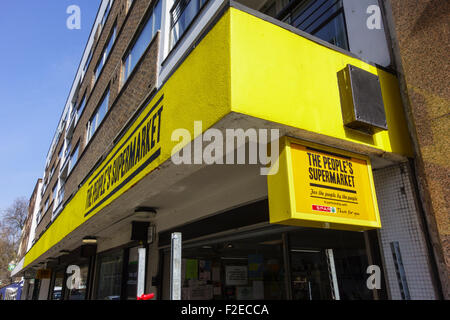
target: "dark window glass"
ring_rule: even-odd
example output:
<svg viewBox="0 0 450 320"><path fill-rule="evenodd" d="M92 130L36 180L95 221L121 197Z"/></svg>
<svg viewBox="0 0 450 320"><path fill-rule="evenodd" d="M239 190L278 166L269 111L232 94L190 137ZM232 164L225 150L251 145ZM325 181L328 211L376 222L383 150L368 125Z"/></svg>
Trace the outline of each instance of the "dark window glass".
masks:
<svg viewBox="0 0 450 320"><path fill-rule="evenodd" d="M299 29L315 36L321 39L349 51L342 0L305 0L295 7L287 7L276 15L274 15L272 11L266 11L265 13L275 17Z"/></svg>
<svg viewBox="0 0 450 320"><path fill-rule="evenodd" d="M122 84L126 81L153 38L156 33L161 27L161 1L159 1L154 8L152 12L149 16L147 21L145 25L141 31L137 39L132 48L124 59L123 61L122 80Z"/></svg>
<svg viewBox="0 0 450 320"><path fill-rule="evenodd" d="M56 272L53 286L51 298L53 300L62 300L62 290L64 277L64 273L63 271L60 271Z"/></svg>
<svg viewBox="0 0 450 320"><path fill-rule="evenodd" d="M82 100L78 108L77 113L77 121L80 117L82 112L83 112L85 106L86 100L84 95L82 99Z"/></svg>
<svg viewBox="0 0 450 320"><path fill-rule="evenodd" d="M107 111L109 100L109 88L104 96L102 101L96 111L95 111L88 124L88 133L87 140L89 141L98 127L102 121Z"/></svg>
<svg viewBox="0 0 450 320"><path fill-rule="evenodd" d="M97 294L96 299L101 300L119 300L121 296L122 275L123 255L123 251L116 252L99 258L98 281Z"/></svg>
<svg viewBox="0 0 450 320"><path fill-rule="evenodd" d="M94 80L95 82L98 78L104 66L109 55L115 40L116 34L116 28L115 25L111 34L103 51L100 56L99 61L94 71Z"/></svg>
<svg viewBox="0 0 450 320"><path fill-rule="evenodd" d="M176 2L171 10L170 10L172 22L171 35L171 48L175 45L184 33L196 16L205 3L209 0L182 0Z"/></svg>
<svg viewBox="0 0 450 320"><path fill-rule="evenodd" d="M268 233L264 236L240 235L226 237L227 240L218 240L205 241L200 244L185 245L183 249L182 272L182 299L190 300L233 299L239 300L286 299L290 297L295 300L330 300L337 291L343 300L373 299L372 292L366 286L368 262L363 232L301 228L284 233L286 242L281 233ZM166 251L164 257L162 299L169 299L170 272L165 272L170 269L170 252ZM336 290L331 284L331 279L335 279L338 285ZM290 273L286 278L286 271ZM285 262L289 263L286 268Z"/></svg>
<svg viewBox="0 0 450 320"><path fill-rule="evenodd" d="M127 276L126 289L126 298L129 300L136 300L137 292L137 286L138 264L138 249L139 248L135 247L129 249L128 260Z"/></svg>
<svg viewBox="0 0 450 320"><path fill-rule="evenodd" d="M182 273L182 300L257 300L268 299L273 300L286 299L285 274L281 234L262 237L248 238L238 240L215 243L189 248L183 248ZM164 282L167 283L169 275L166 271ZM166 254L165 262L169 261L170 253Z"/></svg>

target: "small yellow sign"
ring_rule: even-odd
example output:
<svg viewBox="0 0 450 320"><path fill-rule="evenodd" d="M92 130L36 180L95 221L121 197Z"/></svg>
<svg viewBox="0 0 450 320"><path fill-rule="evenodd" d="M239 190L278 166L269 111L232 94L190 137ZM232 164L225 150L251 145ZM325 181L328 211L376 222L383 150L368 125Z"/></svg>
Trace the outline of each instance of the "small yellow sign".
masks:
<svg viewBox="0 0 450 320"><path fill-rule="evenodd" d="M377 205L370 161L368 157L328 147L284 137L281 142L278 173L268 176L268 186L270 219L271 223L294 225L301 226L361 231L381 227Z"/></svg>

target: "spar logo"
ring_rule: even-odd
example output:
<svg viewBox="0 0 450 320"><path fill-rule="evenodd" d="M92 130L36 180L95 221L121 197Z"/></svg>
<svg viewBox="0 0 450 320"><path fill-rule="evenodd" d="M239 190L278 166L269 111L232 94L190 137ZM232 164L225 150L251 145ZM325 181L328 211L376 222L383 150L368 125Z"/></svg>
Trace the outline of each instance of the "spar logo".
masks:
<svg viewBox="0 0 450 320"><path fill-rule="evenodd" d="M332 213L336 213L337 211L335 207L324 206L320 205L312 205L312 210L316 211Z"/></svg>

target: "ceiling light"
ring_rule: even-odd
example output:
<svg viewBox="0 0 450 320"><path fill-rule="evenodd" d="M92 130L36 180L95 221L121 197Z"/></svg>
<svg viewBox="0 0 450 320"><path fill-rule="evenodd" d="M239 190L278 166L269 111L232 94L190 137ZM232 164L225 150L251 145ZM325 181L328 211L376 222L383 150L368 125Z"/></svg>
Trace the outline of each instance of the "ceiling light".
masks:
<svg viewBox="0 0 450 320"><path fill-rule="evenodd" d="M85 244L95 244L97 243L97 239L94 237L86 237L82 239L82 242Z"/></svg>
<svg viewBox="0 0 450 320"><path fill-rule="evenodd" d="M157 213L155 208L149 207L137 207L134 212L135 216L135 217L140 218L146 218L144 219L154 218L156 214Z"/></svg>
<svg viewBox="0 0 450 320"><path fill-rule="evenodd" d="M270 240L272 241L268 241L260 242L260 244L265 245L275 245L282 244L282 240Z"/></svg>
<svg viewBox="0 0 450 320"><path fill-rule="evenodd" d="M294 252L309 253L317 253L321 252L319 250L315 250L301 249L292 249L289 251Z"/></svg>

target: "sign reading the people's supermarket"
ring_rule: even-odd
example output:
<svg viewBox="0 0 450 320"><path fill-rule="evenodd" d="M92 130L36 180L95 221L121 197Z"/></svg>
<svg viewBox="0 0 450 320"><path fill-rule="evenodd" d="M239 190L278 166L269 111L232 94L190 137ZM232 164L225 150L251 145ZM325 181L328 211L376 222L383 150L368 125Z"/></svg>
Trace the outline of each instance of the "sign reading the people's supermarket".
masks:
<svg viewBox="0 0 450 320"><path fill-rule="evenodd" d="M268 177L270 214L271 222L305 226L354 230L363 230L381 227L379 217L374 188L370 162L368 157L328 147L292 139L284 138L280 158L280 173L273 177Z"/></svg>
<svg viewBox="0 0 450 320"><path fill-rule="evenodd" d="M111 197L152 162L161 155L161 150L160 144L161 136L161 123L163 108L162 104L163 96L156 103L148 105L144 111L104 162L99 167L88 181L88 186L86 189L85 216L87 216L100 206Z"/></svg>

